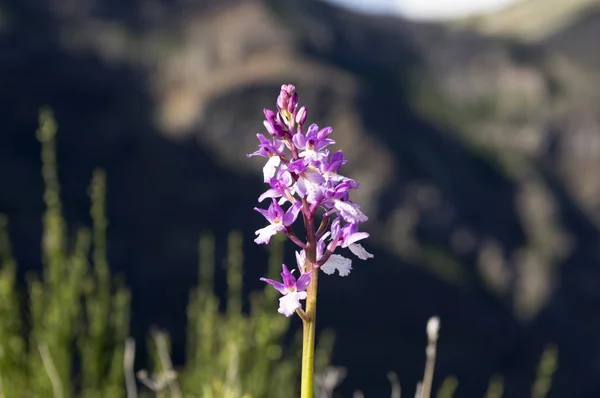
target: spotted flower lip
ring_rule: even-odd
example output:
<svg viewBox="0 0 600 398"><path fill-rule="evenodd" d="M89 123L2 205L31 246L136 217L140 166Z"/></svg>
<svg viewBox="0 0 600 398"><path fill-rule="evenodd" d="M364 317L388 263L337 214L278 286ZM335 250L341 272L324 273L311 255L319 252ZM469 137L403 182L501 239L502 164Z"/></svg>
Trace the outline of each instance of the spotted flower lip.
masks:
<svg viewBox="0 0 600 398"><path fill-rule="evenodd" d="M348 276L351 270L352 260L338 254L332 254L324 260L323 264L318 267L327 274L331 275L338 271L339 276ZM327 235L324 235L323 238L318 241L316 255L317 264L321 262L326 254L326 249L324 241ZM296 252L296 258L299 269L304 273L304 266L306 259L306 253L304 249L300 251Z"/></svg>
<svg viewBox="0 0 600 398"><path fill-rule="evenodd" d="M297 309L301 308L300 300L306 299L307 295L306 290L311 280L312 272L302 274L297 280L293 274L294 269L290 272L288 268L285 264L282 264L282 282L280 282L266 278L260 278L260 280L270 285L283 295L279 300L280 304L278 312L288 317L292 315Z"/></svg>
<svg viewBox="0 0 600 398"><path fill-rule="evenodd" d="M299 201L294 204L285 212L275 199L272 199L272 203L267 210L256 208L254 209L262 214L270 223L267 227L257 230L255 234L259 236L255 240L256 243L261 244L269 243L271 237L275 235L277 232L286 230L296 219L300 210L300 205Z"/></svg>

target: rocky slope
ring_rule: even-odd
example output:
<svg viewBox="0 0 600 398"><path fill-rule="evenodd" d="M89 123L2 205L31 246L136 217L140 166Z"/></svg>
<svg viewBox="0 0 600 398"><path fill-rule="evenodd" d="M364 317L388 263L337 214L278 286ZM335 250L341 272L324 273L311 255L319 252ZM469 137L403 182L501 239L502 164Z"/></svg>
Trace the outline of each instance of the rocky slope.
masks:
<svg viewBox="0 0 600 398"><path fill-rule="evenodd" d="M600 395L599 368L600 319L594 314L600 302L600 177L599 60L595 51L600 15L594 7L534 41L482 32L470 26L418 24L394 18L364 16L342 11L318 1L160 1L133 3L109 2L49 2L49 8L24 0L1 7L0 105L3 127L0 136L0 211L9 214L18 257L27 268L37 268L41 205L38 150L34 134L38 106L49 103L55 110L59 123L59 157L67 215L74 224L88 222L86 188L93 167L106 166L109 180L110 258L116 270L123 270L134 291L134 332L138 337L153 322L172 330L178 361L183 357L184 304L196 270L196 239L201 229L212 228L221 239L230 228L241 228L247 238L247 286L256 287L264 252L250 241L262 220L250 210L262 188L259 161L244 158L255 146L255 134L261 130L261 108L272 107L281 82L296 83L311 120L335 127L336 140L350 160L345 171L362 183L354 198L372 218L368 225L375 261L359 265L347 279L324 278L320 307L320 326L336 328L339 337L333 360L351 371L341 390L347 393L360 387L368 397L388 395L386 371L398 371L406 391L417 381L422 369L425 321L434 312L442 317L438 376L455 375L461 381L456 397L482 396L493 373L505 374L505 396L526 396L543 346L552 341L559 345L560 365L550 396L593 397Z"/></svg>

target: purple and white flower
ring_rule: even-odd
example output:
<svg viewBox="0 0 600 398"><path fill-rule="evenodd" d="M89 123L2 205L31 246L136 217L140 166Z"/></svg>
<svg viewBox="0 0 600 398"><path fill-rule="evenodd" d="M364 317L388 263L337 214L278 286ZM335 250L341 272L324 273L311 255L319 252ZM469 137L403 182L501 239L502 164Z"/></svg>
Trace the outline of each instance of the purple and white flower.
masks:
<svg viewBox="0 0 600 398"><path fill-rule="evenodd" d="M319 268L323 270L326 274L331 275L337 270L339 275L343 277L348 275L352 269L352 260L337 254L331 254L328 258ZM328 234L321 239L319 241L317 245L316 258L318 264L325 254L326 247L324 240ZM303 272L305 272L306 250L296 251L296 258L299 269Z"/></svg>
<svg viewBox="0 0 600 398"><path fill-rule="evenodd" d="M284 263L282 266L283 271L281 275L283 283L266 278L260 278L260 280L269 284L272 286L284 296L279 299L279 307L278 312L288 317L292 315L297 309L301 308L300 300L306 299L307 295L306 291L311 279L311 273L304 273L296 280L293 274L294 270L290 271Z"/></svg>
<svg viewBox="0 0 600 398"><path fill-rule="evenodd" d="M294 144L299 151L299 158L304 158L305 161L314 162L320 161L327 156L327 153L322 151L326 146L336 143L335 141L328 138L332 131L333 131L331 127L327 127L321 130L319 128L316 124L311 124L305 137L302 133L296 133L292 138Z"/></svg>
<svg viewBox="0 0 600 398"><path fill-rule="evenodd" d="M294 183L292 178L288 172L283 171L284 176L279 176L279 178L270 178L269 185L272 187L259 196L258 201L261 202L267 198L281 198L278 203L281 205L285 203L288 197L292 197L289 187ZM280 173L282 172L280 169Z"/></svg>
<svg viewBox="0 0 600 398"><path fill-rule="evenodd" d="M281 163L281 157L285 157L284 148L284 143L276 137L273 137L273 143L262 134L256 134L260 142L258 150L252 153L247 155L247 157L260 156L268 158L268 160L263 168L264 182L269 182L270 178L274 177L278 167Z"/></svg>
<svg viewBox="0 0 600 398"><path fill-rule="evenodd" d="M322 159L319 165L319 171L327 181L338 182L344 181L349 178L342 176L338 174L338 169L348 161L343 156L343 152L340 150L328 157ZM324 152L328 154L328 150Z"/></svg>
<svg viewBox="0 0 600 398"><path fill-rule="evenodd" d="M339 219L335 219L332 224L331 228L332 242L335 242L335 245L343 248L347 248L360 259L364 260L375 257L371 253L367 252L360 244L355 243L370 236L367 232L358 232L358 223L348 223L340 228L340 223Z"/></svg>
<svg viewBox="0 0 600 398"><path fill-rule="evenodd" d="M315 124L311 124L304 134L303 129L307 119L307 109L299 104L298 95L293 85L282 85L276 104L276 112L264 108L265 119L264 124L270 138L258 133L259 149L247 157L260 156L268 159L263 168L264 181L271 187L259 196L259 202L271 197L271 203L267 210L256 208L270 224L256 231L255 243L266 244L278 231L283 233L302 249L296 252L297 265L301 275L297 281L287 267L283 265L282 282L261 278L283 294L280 300L279 312L288 316L301 308L300 300L307 298L306 290L312 279L312 275L320 269L330 275L337 272L340 276L347 276L352 269L352 260L334 252L340 247L347 248L360 259L365 260L374 257L357 242L369 237L368 233L359 231L359 224L368 220L359 205L350 200L350 191L360 187L357 182L340 174L340 168L347 162L341 150L330 153L328 147L336 143L330 137L333 132L331 127L320 128ZM307 233L305 242L295 234L292 227L301 211L305 227L318 227L315 218L321 213L322 220L317 232ZM315 264L306 261L306 250L315 257ZM286 211L280 206L290 202L290 206ZM298 311L305 321L308 314Z"/></svg>
<svg viewBox="0 0 600 398"><path fill-rule="evenodd" d="M258 230L254 233L259 236L255 240L256 243L261 244L269 243L271 237L275 235L277 232L284 231L296 220L300 210L300 203L296 202L285 212L275 199L272 199L272 203L267 210L256 208L254 209L263 215L270 223L268 226Z"/></svg>

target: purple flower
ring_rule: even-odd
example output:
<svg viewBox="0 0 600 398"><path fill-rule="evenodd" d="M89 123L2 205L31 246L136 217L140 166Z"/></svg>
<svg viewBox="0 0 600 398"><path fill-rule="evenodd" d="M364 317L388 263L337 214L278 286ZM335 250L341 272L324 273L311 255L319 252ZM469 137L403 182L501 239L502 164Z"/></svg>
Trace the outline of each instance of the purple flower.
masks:
<svg viewBox="0 0 600 398"><path fill-rule="evenodd" d="M305 137L302 133L296 133L293 137L293 141L296 148L300 150L299 157L312 162L316 162L321 160L327 156L326 152L321 152L325 147L336 142L328 137L333 131L331 127L327 127L319 131L319 127L315 124L311 124Z"/></svg>
<svg viewBox="0 0 600 398"><path fill-rule="evenodd" d="M359 184L351 179L343 177L343 181L338 184L339 185L329 187L323 191L323 204L329 209L326 213L327 216L337 212L346 222L353 223L364 222L368 220L368 217L360 210L360 206L349 200L348 192L349 190L358 188Z"/></svg>
<svg viewBox="0 0 600 398"><path fill-rule="evenodd" d="M259 236L254 241L259 244L265 244L269 242L271 237L275 235L278 231L283 231L295 221L300 211L300 202L295 203L285 212L275 199L272 199L272 203L267 210L257 208L253 209L260 213L269 221L270 225L256 231L255 234Z"/></svg>
<svg viewBox="0 0 600 398"><path fill-rule="evenodd" d="M365 250L360 244L356 243L358 241L366 238L370 236L367 232L358 232L358 223L348 223L340 228L340 221L337 217L332 223L331 229L332 241L337 246L350 249L351 252L364 261L369 258L373 258L373 255Z"/></svg>
<svg viewBox="0 0 600 398"><path fill-rule="evenodd" d="M357 243L368 237L369 233L359 232L359 223L369 220L358 204L351 201L349 191L360 187L357 182L340 174L340 168L347 162L341 150L331 153L328 147L336 142L330 137L333 132L332 127L319 128L318 124L311 124L304 133L303 128L307 120L307 111L304 106L300 106L295 86L288 84L282 85L276 103L276 111L264 109L265 125L270 137L258 133L259 145L258 150L248 156L261 156L268 159L263 169L264 179L270 187L258 197L259 203L270 197L271 203L267 210L255 208L270 222L267 226L256 231L256 243L265 244L278 232L282 232L303 250L296 252L296 258L301 275L297 281L283 264L283 283L261 278L283 294L278 311L290 317L300 306L300 300L306 298L306 289L311 280L306 271L306 250L315 250L316 262L310 266L311 272L321 269L327 274L348 275L352 269L352 260L335 253L338 248L347 248L360 259L364 260L374 256ZM320 207L324 211L322 223L316 234L307 234L304 241L290 228L301 212L305 227L319 225L314 221ZM280 206L289 201L291 205L286 211ZM329 232L323 233L328 227L329 217L333 220Z"/></svg>
<svg viewBox="0 0 600 398"><path fill-rule="evenodd" d="M360 187L357 182L338 173L346 161L341 150L331 154L327 147L336 143L330 136L334 130L330 127L320 128L315 124L310 125L304 135L303 128L307 119L307 109L299 105L298 96L294 85L282 85L276 104L276 112L264 108L264 125L271 138L258 134L259 144L258 150L248 156L261 156L268 159L263 169L264 180L271 187L259 196L259 203L271 197L271 203L267 210L256 208L269 222L267 226L256 231L256 243L265 244L278 232L282 232L303 250L296 252L297 265L301 275L297 280L284 263L282 267L282 282L260 278L282 294L278 311L288 317L301 308L301 301L308 297L307 289L311 282L312 273L322 269L324 273L331 275L337 272L341 276L348 276L352 269L352 260L334 252L338 247L347 248L361 260L374 257L357 242L368 237L369 233L359 232L359 223L369 220L358 205L350 200L349 190ZM316 227L315 218L320 207L324 210L322 222L315 233L307 233L305 242L290 228L301 212L305 227ZM315 264L307 264L307 250L314 250ZM310 322L307 314L300 312L302 320ZM289 201L291 205L286 211L280 206ZM329 232L323 233L328 227L329 218L333 219Z"/></svg>
<svg viewBox="0 0 600 398"><path fill-rule="evenodd" d="M336 200L348 200L348 191L351 189L356 189L360 185L353 180L345 177L343 181L338 184L334 186L330 186L325 192L325 200L329 200L332 202Z"/></svg>
<svg viewBox="0 0 600 398"><path fill-rule="evenodd" d="M273 143L262 134L257 134L260 143L257 151L247 155L247 157L260 156L265 157L269 159L263 168L264 182L268 182L275 174L277 169L281 162L281 157L285 157L284 149L284 145L282 141L275 137L273 137Z"/></svg>
<svg viewBox="0 0 600 398"><path fill-rule="evenodd" d="M280 303L278 312L288 317L290 317L299 308L301 308L300 300L306 299L307 295L306 291L311 279L311 272L302 274L297 281L293 274L294 269L291 273L285 264L282 265L282 271L281 275L283 283L265 278L260 278L260 280L271 285L283 295L279 300Z"/></svg>
<svg viewBox="0 0 600 398"><path fill-rule="evenodd" d="M271 188L263 193L258 199L259 203L260 202L267 198L282 198L279 202L280 205L286 202L288 193L291 197L291 193L289 193L288 187L293 184L293 180L288 171L283 170L282 172L278 173L278 178L270 178L269 183Z"/></svg>
<svg viewBox="0 0 600 398"><path fill-rule="evenodd" d="M285 167L284 169L297 176L295 184L291 187L290 192L293 194L298 194L301 198L305 196L309 204L313 204L317 203L322 199L326 180L314 167L309 167L301 160L291 161Z"/></svg>
<svg viewBox="0 0 600 398"><path fill-rule="evenodd" d="M346 180L348 178L338 174L338 169L348 161L343 156L343 152L340 150L328 157L322 158L319 166L319 170L324 177L328 181L332 181L337 182Z"/></svg>
<svg viewBox="0 0 600 398"><path fill-rule="evenodd" d="M307 202L310 204L316 204L320 202L323 196L323 185L325 181L322 175L316 172L307 172L298 176L296 183L293 188L293 191L297 193L302 197L306 197Z"/></svg>
<svg viewBox="0 0 600 398"><path fill-rule="evenodd" d="M304 161L300 159L296 160L294 160L289 162L285 167L287 171L296 175L300 175L307 171L309 169L308 168Z"/></svg>
<svg viewBox="0 0 600 398"><path fill-rule="evenodd" d="M273 137L273 142L272 142L262 134L256 134L257 138L259 139L259 143L258 150L250 154L245 155L248 157L259 156L268 158L275 155L280 156L285 156L284 145L282 141L275 137Z"/></svg>
<svg viewBox="0 0 600 398"><path fill-rule="evenodd" d="M347 258L337 254L331 254L329 257L320 267L326 274L331 275L337 270L339 275L343 277L348 275L352 269L351 265L352 261ZM326 247L324 241L328 234L325 234L319 241L317 245L316 258L318 263L324 256ZM304 263L305 265L306 256L305 249L295 253L298 266L301 271L305 270Z"/></svg>

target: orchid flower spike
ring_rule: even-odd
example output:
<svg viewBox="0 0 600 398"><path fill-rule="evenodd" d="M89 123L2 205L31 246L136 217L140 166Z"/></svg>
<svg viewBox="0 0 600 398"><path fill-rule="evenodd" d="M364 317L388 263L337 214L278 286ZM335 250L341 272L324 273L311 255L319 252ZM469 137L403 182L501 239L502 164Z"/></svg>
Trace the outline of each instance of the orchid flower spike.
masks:
<svg viewBox="0 0 600 398"><path fill-rule="evenodd" d="M284 264L281 282L260 278L284 295L280 299L279 312L287 316L301 308L300 300L316 293L316 289L306 289L316 279L320 270L329 275L348 276L352 269L352 260L334 252L340 249L347 249L362 261L374 257L358 242L370 237L368 233L359 231L359 224L369 220L360 207L350 199L351 192L359 188L359 183L341 174L339 169L348 162L341 150L329 150L337 142L330 137L333 133L333 127L321 127L313 123L303 132L308 115L306 107L299 104L299 97L294 85L286 84L281 86L274 110L264 109L264 126L268 134L256 134L259 141L258 149L247 157L259 156L266 158L263 170L264 181L270 187L259 196L259 202L271 198L269 209L254 208L268 220L268 225L256 231L256 244L268 244L272 236L281 231L301 249L296 252L297 264L300 275L298 281ZM303 240L294 233L293 226L301 213L307 237ZM311 300L307 300L307 314L309 318ZM306 229L315 227L316 231L310 231ZM316 222L317 217L321 219L320 223Z"/></svg>

